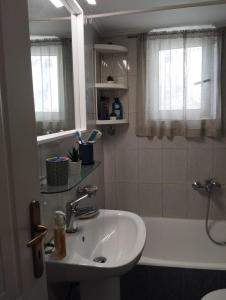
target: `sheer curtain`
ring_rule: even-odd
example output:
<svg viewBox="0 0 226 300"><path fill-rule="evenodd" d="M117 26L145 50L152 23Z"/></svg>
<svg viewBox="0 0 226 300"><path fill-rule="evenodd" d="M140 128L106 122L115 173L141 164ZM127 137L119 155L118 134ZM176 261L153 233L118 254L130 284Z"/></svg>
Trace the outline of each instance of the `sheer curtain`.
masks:
<svg viewBox="0 0 226 300"><path fill-rule="evenodd" d="M53 132L57 132L61 130L66 130L74 128L74 116L73 93L72 56L71 42L69 39L61 40L40 40L32 41L31 48L31 55L34 97L37 128L37 134L40 135Z"/></svg>
<svg viewBox="0 0 226 300"><path fill-rule="evenodd" d="M166 136L171 137L175 135L181 135L189 137L194 137L203 135L215 137L219 135L221 130L221 101L220 78L221 38L221 31L213 30L197 30L195 31L161 32L149 34L143 34L138 37L138 76L137 89L138 93L137 106L137 125L136 127L138 136Z"/></svg>

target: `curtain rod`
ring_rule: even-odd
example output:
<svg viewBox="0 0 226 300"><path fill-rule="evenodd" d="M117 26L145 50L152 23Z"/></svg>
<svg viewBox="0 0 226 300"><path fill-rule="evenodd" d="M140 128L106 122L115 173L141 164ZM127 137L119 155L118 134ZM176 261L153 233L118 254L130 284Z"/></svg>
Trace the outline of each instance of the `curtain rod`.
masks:
<svg viewBox="0 0 226 300"><path fill-rule="evenodd" d="M192 28L192 25L190 29L188 25L188 28L183 29L183 27L177 26L178 27L173 27L172 26L173 30L166 30L166 28L160 29L157 31L151 31L147 32L147 34L152 35L156 35L167 34L181 32L185 31L189 32L193 32L202 31L200 32L207 31L215 30L218 28L216 27L208 27ZM127 38L137 38L139 35L140 34L145 32L143 30L142 32L132 33L127 35Z"/></svg>
<svg viewBox="0 0 226 300"><path fill-rule="evenodd" d="M207 1L203 0L205 1L196 1L191 3L191 2L184 3L171 5L153 6L148 9L131 10L125 11L121 11L108 13L104 13L88 15L85 16L86 19L94 19L101 18L118 16L127 15L131 15L145 13L156 12L160 11L169 10L179 9L197 7L210 6L217 5L226 4L226 0L211 0Z"/></svg>

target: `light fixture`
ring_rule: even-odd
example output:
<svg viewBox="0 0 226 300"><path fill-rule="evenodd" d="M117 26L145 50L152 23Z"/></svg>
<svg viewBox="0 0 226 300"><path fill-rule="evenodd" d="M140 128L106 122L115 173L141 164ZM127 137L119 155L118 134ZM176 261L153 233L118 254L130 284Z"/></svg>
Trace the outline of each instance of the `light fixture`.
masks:
<svg viewBox="0 0 226 300"><path fill-rule="evenodd" d="M96 0L87 0L88 4L92 5L96 5Z"/></svg>
<svg viewBox="0 0 226 300"><path fill-rule="evenodd" d="M59 8L64 6L60 0L48 0L57 8Z"/></svg>

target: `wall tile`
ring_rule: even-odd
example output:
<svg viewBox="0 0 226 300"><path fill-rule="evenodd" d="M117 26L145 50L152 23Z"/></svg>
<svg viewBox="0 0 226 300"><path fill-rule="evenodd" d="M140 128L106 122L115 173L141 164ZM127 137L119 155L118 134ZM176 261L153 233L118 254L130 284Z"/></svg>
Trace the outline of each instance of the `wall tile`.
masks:
<svg viewBox="0 0 226 300"><path fill-rule="evenodd" d="M185 182L186 180L186 176L187 158L187 154L186 150L178 150L180 149L172 150L168 149L164 149L162 150L163 156L163 182L166 183L174 183Z"/></svg>
<svg viewBox="0 0 226 300"><path fill-rule="evenodd" d="M135 182L137 181L137 173L138 167L137 154L137 150L123 149L119 150L117 150L116 155L116 177L118 181Z"/></svg>
<svg viewBox="0 0 226 300"><path fill-rule="evenodd" d="M212 138L213 148L226 148L226 137L221 137L223 138L213 139Z"/></svg>
<svg viewBox="0 0 226 300"><path fill-rule="evenodd" d="M213 174L213 150L211 149L197 148L193 148L188 150L188 165L187 176L188 182L192 183L195 179L196 180L203 182L207 179L211 177Z"/></svg>
<svg viewBox="0 0 226 300"><path fill-rule="evenodd" d="M114 180L116 176L116 165L115 161L116 157L116 153L115 148L110 144L112 143L105 142L104 151L104 179L106 183Z"/></svg>
<svg viewBox="0 0 226 300"><path fill-rule="evenodd" d="M186 149L188 145L188 142L186 138L179 136L175 136L174 138L170 139L166 137L163 137L162 141L162 145L163 149Z"/></svg>
<svg viewBox="0 0 226 300"><path fill-rule="evenodd" d="M191 148L198 148L196 147L201 148L212 148L213 146L213 139L206 137L201 137L199 138L188 138L188 147Z"/></svg>
<svg viewBox="0 0 226 300"><path fill-rule="evenodd" d="M129 79L128 83L129 91L128 90L129 112L131 113L135 113L136 111L136 101L137 97L136 88L136 76L129 76L128 81Z"/></svg>
<svg viewBox="0 0 226 300"><path fill-rule="evenodd" d="M163 184L163 216L165 217L180 218L185 218L187 217L188 209L188 205L186 189L186 185L182 184L178 185L179 184Z"/></svg>
<svg viewBox="0 0 226 300"><path fill-rule="evenodd" d="M146 184L140 183L138 186L138 192L139 210L141 215L144 216L154 216L158 217L162 216L162 185L160 184Z"/></svg>
<svg viewBox="0 0 226 300"><path fill-rule="evenodd" d="M105 208L108 209L119 209L119 206L117 202L116 193L116 184L115 182L111 182L109 183L105 182Z"/></svg>
<svg viewBox="0 0 226 300"><path fill-rule="evenodd" d="M138 140L138 149L143 149L154 148L161 149L162 147L162 140L157 137L150 138L144 137L139 137Z"/></svg>
<svg viewBox="0 0 226 300"><path fill-rule="evenodd" d="M222 184L226 184L226 148L220 148L214 150L214 157L213 176L217 178L221 183Z"/></svg>
<svg viewBox="0 0 226 300"><path fill-rule="evenodd" d="M161 183L162 179L162 156L161 149L140 149L138 152L138 181L143 183L147 182L152 183Z"/></svg>
<svg viewBox="0 0 226 300"><path fill-rule="evenodd" d="M121 182L117 182L116 187L116 191L117 207L121 210L131 211L132 212L140 214L139 213L138 193L138 185L135 183Z"/></svg>
<svg viewBox="0 0 226 300"><path fill-rule="evenodd" d="M188 193L188 213L187 217L193 219L204 219L206 215L207 196L206 193L199 193L198 191L194 191L191 186L190 183L187 187Z"/></svg>
<svg viewBox="0 0 226 300"><path fill-rule="evenodd" d="M131 113L130 115L129 113L129 124L127 125L123 125L117 126L115 136L113 137L114 141L114 147L116 147L118 149L126 149L124 148L131 149L137 149L138 147L138 137L136 136L135 129L135 113Z"/></svg>
<svg viewBox="0 0 226 300"><path fill-rule="evenodd" d="M210 219L214 219L214 220L218 219L222 219L225 220L226 218L226 185L222 185L221 189L215 191L214 195L212 195L211 200L210 215Z"/></svg>

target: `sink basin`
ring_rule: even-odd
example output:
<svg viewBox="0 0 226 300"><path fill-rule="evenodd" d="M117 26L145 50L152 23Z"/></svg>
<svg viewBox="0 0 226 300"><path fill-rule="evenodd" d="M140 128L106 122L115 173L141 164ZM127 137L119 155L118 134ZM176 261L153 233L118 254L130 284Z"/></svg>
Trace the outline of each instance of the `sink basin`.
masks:
<svg viewBox="0 0 226 300"><path fill-rule="evenodd" d="M91 219L78 221L78 231L73 234L66 234L67 255L64 259L58 260L52 255L46 256L47 276L49 281L57 282L62 281L81 281L100 278L117 277L130 270L138 261L142 253L144 247L146 236L146 231L145 226L141 218L137 215L131 212L111 210L100 210L100 214Z"/></svg>

